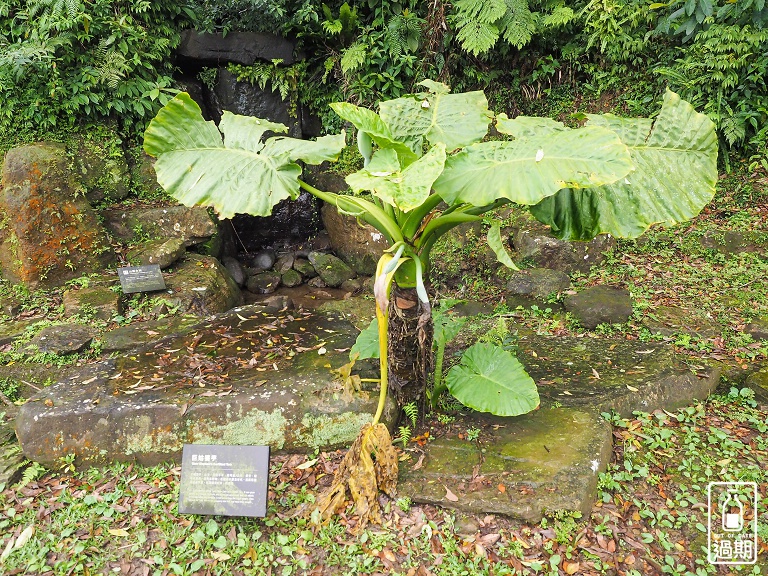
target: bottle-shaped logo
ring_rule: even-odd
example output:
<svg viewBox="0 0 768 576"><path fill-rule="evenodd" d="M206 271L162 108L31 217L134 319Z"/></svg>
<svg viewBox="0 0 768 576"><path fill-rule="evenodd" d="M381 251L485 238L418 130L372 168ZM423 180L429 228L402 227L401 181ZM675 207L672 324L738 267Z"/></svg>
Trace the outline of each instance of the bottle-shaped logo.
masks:
<svg viewBox="0 0 768 576"><path fill-rule="evenodd" d="M744 526L744 511L742 503L736 494L732 492L728 492L725 500L722 505L722 530L728 532L739 532L743 530Z"/></svg>

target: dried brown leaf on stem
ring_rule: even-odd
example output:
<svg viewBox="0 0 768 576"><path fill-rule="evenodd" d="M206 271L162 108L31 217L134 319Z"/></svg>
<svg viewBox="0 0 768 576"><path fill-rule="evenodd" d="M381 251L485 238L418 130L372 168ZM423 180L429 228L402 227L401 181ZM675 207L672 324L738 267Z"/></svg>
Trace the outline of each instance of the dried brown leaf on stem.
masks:
<svg viewBox="0 0 768 576"><path fill-rule="evenodd" d="M385 492L391 497L395 497L398 471L397 456L387 427L380 423L373 426L369 424L364 426L335 473L334 479L330 487L320 494L314 507L307 512L318 510L324 521L347 508L348 494L354 502L358 521L357 530L361 530L370 522L379 523L381 518L378 500L379 491Z"/></svg>

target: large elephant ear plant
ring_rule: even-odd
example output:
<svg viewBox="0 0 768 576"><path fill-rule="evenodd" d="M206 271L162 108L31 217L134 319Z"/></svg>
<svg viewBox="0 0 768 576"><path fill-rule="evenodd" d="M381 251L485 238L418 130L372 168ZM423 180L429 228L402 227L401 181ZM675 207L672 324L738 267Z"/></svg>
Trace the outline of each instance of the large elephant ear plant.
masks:
<svg viewBox="0 0 768 576"><path fill-rule="evenodd" d="M345 103L332 104L336 113L355 127L357 141L365 166L346 178L355 195L341 195L316 189L302 180L299 161L310 164L336 160L345 145L344 133L308 141L273 135L288 131L284 125L225 112L218 127L203 119L199 108L185 93L177 96L161 110L145 132L145 151L158 159L155 165L159 183L182 204L212 206L224 219L240 212L265 217L280 200L297 197L302 189L377 228L391 243L378 265L375 289L381 372L381 402L371 425L366 426L350 451L331 490L317 505L326 514L333 514L345 501L345 488L348 484L363 524L378 517L377 490L393 491L397 465L386 428L379 422L388 388L400 404L424 400L432 337L429 295L425 283L430 267L430 251L437 239L455 226L478 219L508 202L529 206L532 214L563 238L585 240L603 232L626 238L637 237L654 223L673 224L693 218L715 195L717 144L713 123L672 92L666 92L660 114L654 119L624 119L611 115L589 115L585 126L574 130L550 119L493 115L482 92L452 94L446 85L426 80L421 93L379 103L378 112ZM535 385L512 355L486 345L473 347L445 383L453 394L470 407L503 415L524 414L539 405ZM504 264L514 266L495 225L488 234L489 244ZM394 304L412 297L416 305L392 313L389 296L394 284L402 298L392 299ZM393 358L392 352L421 350L415 359ZM412 340L399 347L392 347L393 335ZM502 137L486 140L491 124ZM378 452L374 466L370 451Z"/></svg>

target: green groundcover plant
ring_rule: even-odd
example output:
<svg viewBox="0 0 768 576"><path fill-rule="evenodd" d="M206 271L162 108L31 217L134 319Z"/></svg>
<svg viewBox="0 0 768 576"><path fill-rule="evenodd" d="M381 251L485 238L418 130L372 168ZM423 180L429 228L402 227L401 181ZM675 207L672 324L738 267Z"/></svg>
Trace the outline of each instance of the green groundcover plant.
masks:
<svg viewBox="0 0 768 576"><path fill-rule="evenodd" d="M379 260L374 287L381 373L381 401L371 427L366 427L356 443L355 459L346 469L367 467L369 476L382 475L371 463L360 462L360 456L387 444L378 431L389 381L388 339L391 285L417 292L420 326L431 322L431 305L425 282L429 274L431 249L437 239L455 226L476 220L510 202L529 206L532 214L561 238L584 240L602 233L633 239L657 222L669 225L691 219L713 198L716 179L717 142L712 121L668 90L656 119L625 119L610 115L588 115L586 126L574 130L552 119L493 115L481 91L453 94L446 85L426 79L421 93L381 102L377 112L347 103L333 103L333 111L357 128L357 141L365 166L345 179L355 195L348 196L319 190L301 180L301 163L314 164L336 160L345 145L344 133L307 141L265 134L286 132L285 125L225 112L219 125L203 120L199 108L186 93L178 95L161 110L145 132L145 151L158 159L155 166L159 183L182 204L212 206L223 219L238 213L266 216L280 200L297 197L302 189L377 228L392 245ZM446 380L448 390L469 407L502 415L519 415L537 408L539 401L535 384L512 354L485 342L472 347ZM514 268L496 223L488 233L488 242L502 263ZM417 341L405 349L431 348L431 331L416 330ZM410 398L421 401L426 393L426 381L415 382ZM490 125L501 138L487 139ZM337 499L324 510L333 513Z"/></svg>

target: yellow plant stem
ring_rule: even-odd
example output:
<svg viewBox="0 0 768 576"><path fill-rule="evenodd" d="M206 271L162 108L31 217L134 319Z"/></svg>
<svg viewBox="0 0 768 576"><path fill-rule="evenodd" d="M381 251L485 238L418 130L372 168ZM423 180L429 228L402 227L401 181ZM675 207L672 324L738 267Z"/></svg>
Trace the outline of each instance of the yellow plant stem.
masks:
<svg viewBox="0 0 768 576"><path fill-rule="evenodd" d="M385 407L388 388L388 341L387 337L388 329L388 307L391 288L396 270L405 259L399 259L393 269L388 272L383 271L394 257L391 253L384 253L378 261L374 287L374 291L376 302L376 316L378 324L380 367L380 391L378 407L372 422L372 427L379 423Z"/></svg>

